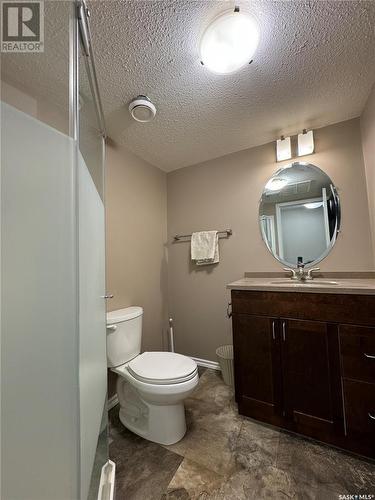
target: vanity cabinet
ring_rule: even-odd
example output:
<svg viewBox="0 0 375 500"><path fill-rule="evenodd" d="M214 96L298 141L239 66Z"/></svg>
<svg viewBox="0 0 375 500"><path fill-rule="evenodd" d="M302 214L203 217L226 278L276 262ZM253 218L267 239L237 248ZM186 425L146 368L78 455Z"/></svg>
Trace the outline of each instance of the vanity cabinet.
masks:
<svg viewBox="0 0 375 500"><path fill-rule="evenodd" d="M375 326L375 296L368 295L358 296L339 294L252 291L232 290L232 310L236 401L238 405L239 413L355 452L375 458Z"/></svg>

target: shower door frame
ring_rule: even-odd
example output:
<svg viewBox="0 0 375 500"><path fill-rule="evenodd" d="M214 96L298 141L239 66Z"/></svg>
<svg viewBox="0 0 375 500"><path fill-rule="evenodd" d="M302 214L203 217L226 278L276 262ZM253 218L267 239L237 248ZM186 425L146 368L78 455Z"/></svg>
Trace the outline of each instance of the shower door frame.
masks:
<svg viewBox="0 0 375 500"><path fill-rule="evenodd" d="M79 53L80 41L85 53L85 60L86 70L90 85L91 92L94 99L99 127L104 141L107 137L105 122L96 71L94 54L92 44L92 40L90 28L88 20L90 16L90 12L86 4L85 0L73 0L73 6L74 12L71 20L70 35L71 39L70 48L70 96L69 102L70 108L70 134L75 140L79 141Z"/></svg>
<svg viewBox="0 0 375 500"><path fill-rule="evenodd" d="M90 13L85 0L73 0L70 30L69 85L69 133L77 145L75 182L78 187L78 157L80 145L80 100L79 96L80 80L80 51L82 51L86 73L95 107L98 129L102 139L103 183L103 198L105 187L105 141L107 137L104 116L97 78L91 33L89 23ZM115 465L107 456L107 462L103 465L98 494L98 499L109 500L113 498L115 473ZM79 231L77 222L76 227L77 257L79 254ZM81 489L82 481L81 473L82 469L81 453L79 448L80 478L79 490ZM79 269L77 264L77 288L79 291ZM76 194L76 213L78 213L78 188ZM109 298L108 294L104 294L103 300ZM81 438L77 446L81 446ZM79 330L79 320L76 328ZM103 200L104 210L105 217L105 206ZM76 317L79 318L79 310ZM106 404L104 411L108 408ZM103 335L107 334L104 330ZM78 356L78 365L80 358Z"/></svg>

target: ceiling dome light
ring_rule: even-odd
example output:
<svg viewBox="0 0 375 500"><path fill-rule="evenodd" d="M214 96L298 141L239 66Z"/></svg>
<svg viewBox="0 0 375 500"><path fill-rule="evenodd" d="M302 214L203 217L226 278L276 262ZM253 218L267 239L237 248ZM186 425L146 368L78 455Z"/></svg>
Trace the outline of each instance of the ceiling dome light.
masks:
<svg viewBox="0 0 375 500"><path fill-rule="evenodd" d="M208 26L203 35L200 46L201 63L213 72L220 74L227 74L235 72L250 62L257 48L259 40L259 29L255 20L250 16L239 12L235 10L223 14L218 17Z"/></svg>

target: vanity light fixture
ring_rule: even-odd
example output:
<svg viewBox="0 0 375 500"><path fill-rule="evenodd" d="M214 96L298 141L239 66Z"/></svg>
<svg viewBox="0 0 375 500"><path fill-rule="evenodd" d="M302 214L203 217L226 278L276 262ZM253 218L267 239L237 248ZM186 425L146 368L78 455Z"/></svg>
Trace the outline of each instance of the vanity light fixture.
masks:
<svg viewBox="0 0 375 500"><path fill-rule="evenodd" d="M307 155L314 153L314 143L313 132L312 130L308 131L305 128L302 133L298 135L298 156L302 156Z"/></svg>
<svg viewBox="0 0 375 500"><path fill-rule="evenodd" d="M277 177L272 177L267 183L265 187L266 190L273 191L279 191L283 188L288 184L288 180L286 179L281 178Z"/></svg>
<svg viewBox="0 0 375 500"><path fill-rule="evenodd" d="M234 11L228 11L218 16L207 28L203 34L200 45L200 51L201 63L211 71L218 74L229 74L238 70L247 64L251 63L259 42L259 28L257 23L253 17L247 14L241 13L239 7L235 7Z"/></svg>
<svg viewBox="0 0 375 500"><path fill-rule="evenodd" d="M323 203L320 201L318 202L312 202L304 204L304 207L308 209L313 209L317 208L322 207Z"/></svg>
<svg viewBox="0 0 375 500"><path fill-rule="evenodd" d="M277 161L282 161L287 160L292 158L291 147L291 138L282 136L281 137L276 143L276 153Z"/></svg>

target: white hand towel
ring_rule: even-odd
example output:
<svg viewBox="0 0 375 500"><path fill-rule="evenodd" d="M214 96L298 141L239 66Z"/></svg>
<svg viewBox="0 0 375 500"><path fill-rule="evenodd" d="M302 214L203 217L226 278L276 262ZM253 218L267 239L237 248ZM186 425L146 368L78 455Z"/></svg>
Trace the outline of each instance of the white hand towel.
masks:
<svg viewBox="0 0 375 500"><path fill-rule="evenodd" d="M219 231L202 231L193 233L191 239L191 259L195 261L197 265L201 265L214 264L219 262L218 232Z"/></svg>

